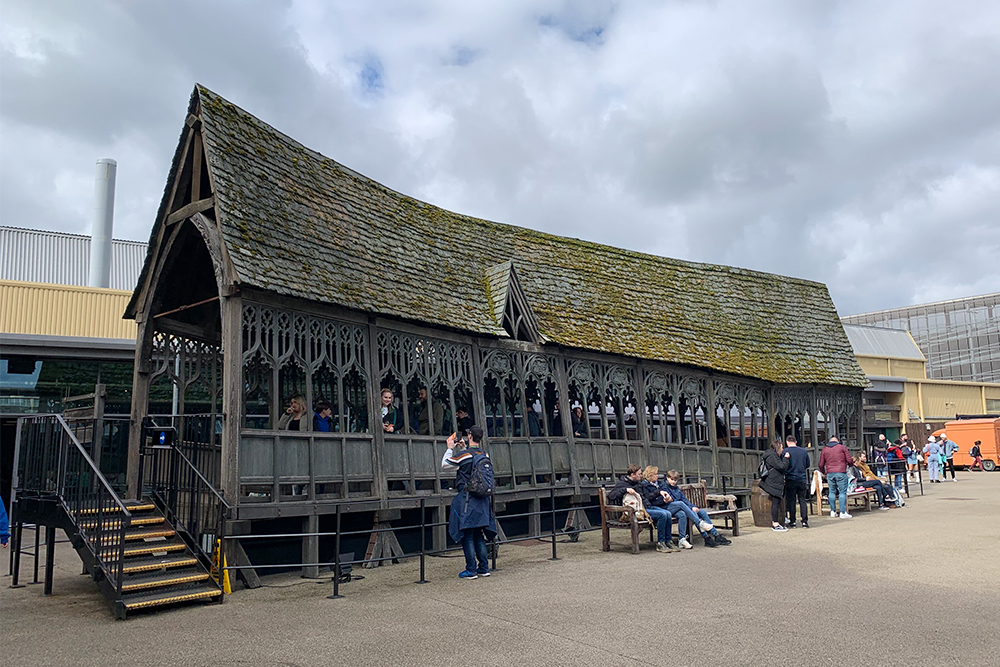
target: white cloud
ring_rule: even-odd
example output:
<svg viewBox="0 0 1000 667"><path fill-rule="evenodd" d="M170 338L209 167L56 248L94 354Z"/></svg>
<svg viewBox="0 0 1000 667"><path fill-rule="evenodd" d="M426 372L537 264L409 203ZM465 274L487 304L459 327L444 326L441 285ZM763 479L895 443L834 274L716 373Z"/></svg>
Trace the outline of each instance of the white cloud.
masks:
<svg viewBox="0 0 1000 667"><path fill-rule="evenodd" d="M825 281L843 314L1000 288L997 175L1000 165L1000 91L993 82L1000 60L1000 8L986 1L949 6L928 0L873 3L695 2L526 0L480 3L417 0L372 3L244 2L18 4L2 25L0 213L3 223L87 232L93 162L104 155L120 160L116 235L147 237L191 89L197 80L297 139L388 186L464 213L682 258L731 264ZM954 272L925 270L932 256L956 265Z"/></svg>

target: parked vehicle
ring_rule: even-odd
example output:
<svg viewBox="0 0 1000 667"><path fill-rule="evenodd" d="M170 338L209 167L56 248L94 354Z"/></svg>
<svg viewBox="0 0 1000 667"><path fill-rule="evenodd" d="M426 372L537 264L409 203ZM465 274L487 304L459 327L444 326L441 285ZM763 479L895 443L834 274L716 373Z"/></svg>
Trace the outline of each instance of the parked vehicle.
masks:
<svg viewBox="0 0 1000 667"><path fill-rule="evenodd" d="M949 439L957 444L959 448L954 455L954 463L956 467L967 467L971 465L973 460L969 452L976 440L981 441L980 447L983 460L983 470L988 471L995 471L1000 465L1000 418L987 418L985 419L970 419L953 421L946 423L945 428L934 432L935 436L946 433Z"/></svg>

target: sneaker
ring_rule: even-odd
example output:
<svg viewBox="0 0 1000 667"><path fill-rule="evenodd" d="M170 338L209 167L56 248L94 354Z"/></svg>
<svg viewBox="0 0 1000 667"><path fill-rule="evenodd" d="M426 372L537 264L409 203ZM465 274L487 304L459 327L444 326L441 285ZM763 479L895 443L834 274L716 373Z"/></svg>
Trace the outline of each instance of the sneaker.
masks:
<svg viewBox="0 0 1000 667"><path fill-rule="evenodd" d="M839 514L839 518L843 519L852 518L853 518L852 515L847 512L842 512Z"/></svg>
<svg viewBox="0 0 1000 667"><path fill-rule="evenodd" d="M788 528L784 526L780 525L776 526L772 526L772 530L776 532L787 532Z"/></svg>
<svg viewBox="0 0 1000 667"><path fill-rule="evenodd" d="M685 538L680 538L678 543L678 547L685 549L691 549L693 545Z"/></svg>
<svg viewBox="0 0 1000 667"><path fill-rule="evenodd" d="M706 547L714 548L719 546L714 536L710 534L706 534L704 537L704 543Z"/></svg>
<svg viewBox="0 0 1000 667"><path fill-rule="evenodd" d="M831 510L830 513L830 517L832 518L836 518L838 515L836 511Z"/></svg>
<svg viewBox="0 0 1000 667"><path fill-rule="evenodd" d="M700 530L703 532L707 532L711 531L714 527L710 522L706 521L701 521L698 525Z"/></svg>
<svg viewBox="0 0 1000 667"><path fill-rule="evenodd" d="M786 519L785 526L785 527L789 529L793 529L797 527L795 522L791 522Z"/></svg>
<svg viewBox="0 0 1000 667"><path fill-rule="evenodd" d="M879 510L890 510L891 508L887 505L883 505L878 507Z"/></svg>
<svg viewBox="0 0 1000 667"><path fill-rule="evenodd" d="M807 528L808 529L810 527L807 521L802 521L801 523L801 527L803 528Z"/></svg>
<svg viewBox="0 0 1000 667"><path fill-rule="evenodd" d="M477 571L477 575L481 577L487 577L491 576L491 572L488 570L484 571Z"/></svg>
<svg viewBox="0 0 1000 667"><path fill-rule="evenodd" d="M470 580L477 579L479 575L474 571L464 570L459 575L460 578Z"/></svg>
<svg viewBox="0 0 1000 667"><path fill-rule="evenodd" d="M671 549L667 545L665 542L658 542L656 546L656 551L662 553L670 553Z"/></svg>
<svg viewBox="0 0 1000 667"><path fill-rule="evenodd" d="M721 535L715 535L714 538L717 544L721 546L727 546L732 544L731 540L726 538Z"/></svg>
<svg viewBox="0 0 1000 667"><path fill-rule="evenodd" d="M667 541L666 544L667 549L671 552L678 552L681 550L680 549L675 542L671 541Z"/></svg>

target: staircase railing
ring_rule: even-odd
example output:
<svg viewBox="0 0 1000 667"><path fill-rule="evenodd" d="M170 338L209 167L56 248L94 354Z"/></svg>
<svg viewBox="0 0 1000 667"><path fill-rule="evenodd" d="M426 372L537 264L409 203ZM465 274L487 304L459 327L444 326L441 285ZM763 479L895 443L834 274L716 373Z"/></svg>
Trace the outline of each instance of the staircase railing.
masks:
<svg viewBox="0 0 1000 667"><path fill-rule="evenodd" d="M145 446L142 453L142 466L145 490L163 510L166 517L207 566L211 566L211 557L216 541L225 537L225 523L231 512L231 507L222 494L184 453L175 444Z"/></svg>
<svg viewBox="0 0 1000 667"><path fill-rule="evenodd" d="M102 574L121 597L123 578L125 535L131 525L131 514L62 416L55 414L19 418L18 453L14 484L16 500L58 501L76 531L76 537L86 544Z"/></svg>

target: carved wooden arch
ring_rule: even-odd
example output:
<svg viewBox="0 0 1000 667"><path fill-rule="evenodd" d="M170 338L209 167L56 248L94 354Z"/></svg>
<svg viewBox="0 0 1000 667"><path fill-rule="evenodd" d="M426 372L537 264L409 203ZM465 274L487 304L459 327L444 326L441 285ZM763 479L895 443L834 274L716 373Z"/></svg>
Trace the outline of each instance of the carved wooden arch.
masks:
<svg viewBox="0 0 1000 667"><path fill-rule="evenodd" d="M218 297L224 297L230 295L230 287L234 282L231 276L235 273L228 258L224 253L223 242L217 224L201 213L195 213L185 221L175 224L168 234L164 243L158 248L155 263L150 273L150 279L138 311L144 314L147 319L152 316L151 309L156 297L161 294L164 271L176 244L188 224L196 230L208 253L212 266L212 271L215 278L215 292Z"/></svg>

